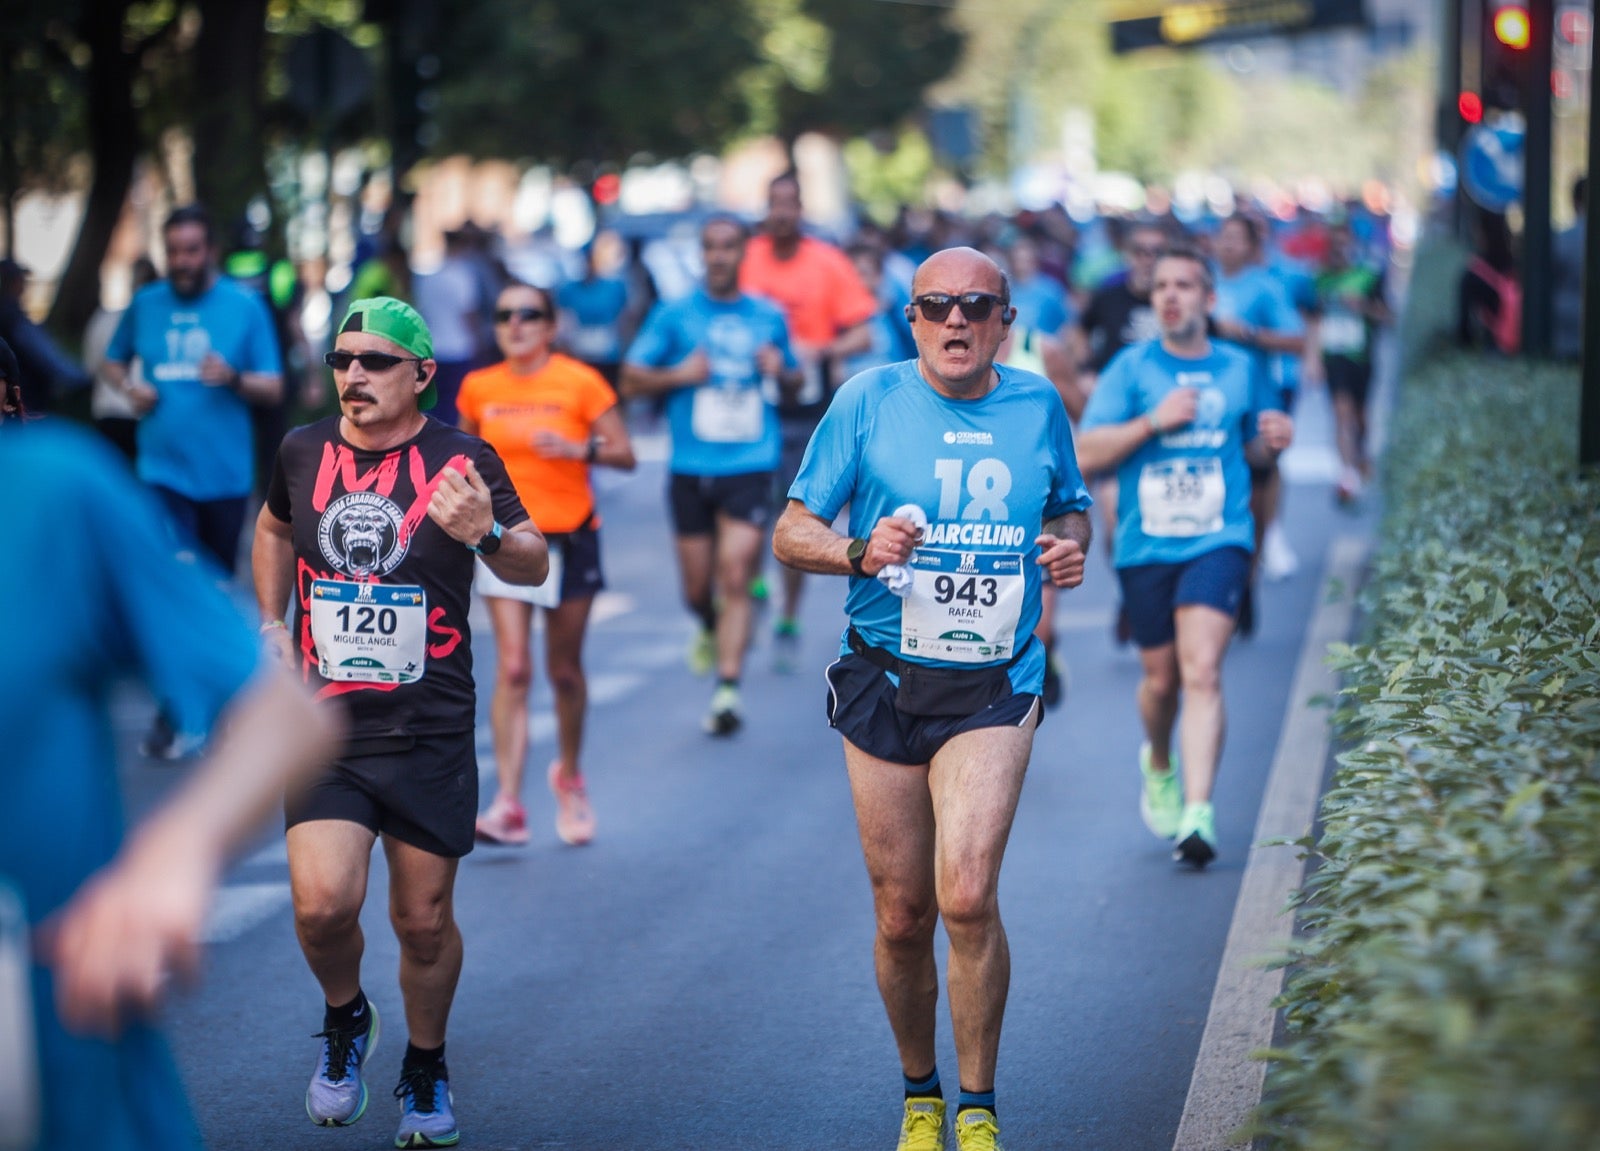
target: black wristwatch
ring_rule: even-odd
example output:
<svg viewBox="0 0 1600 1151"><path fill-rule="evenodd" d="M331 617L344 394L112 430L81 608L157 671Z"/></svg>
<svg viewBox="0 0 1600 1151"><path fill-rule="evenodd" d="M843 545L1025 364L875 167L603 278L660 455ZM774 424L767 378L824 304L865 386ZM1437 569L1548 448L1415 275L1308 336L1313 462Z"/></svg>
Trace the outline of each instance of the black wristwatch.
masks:
<svg viewBox="0 0 1600 1151"><path fill-rule="evenodd" d="M864 556L868 546L868 540L860 538L852 538L849 543L846 554L851 568L855 575L862 578L867 578L867 574L864 570L863 565Z"/></svg>
<svg viewBox="0 0 1600 1151"><path fill-rule="evenodd" d="M480 556L489 556L495 554L500 548L504 528L495 520L490 531L480 538L475 545L469 545L470 549Z"/></svg>

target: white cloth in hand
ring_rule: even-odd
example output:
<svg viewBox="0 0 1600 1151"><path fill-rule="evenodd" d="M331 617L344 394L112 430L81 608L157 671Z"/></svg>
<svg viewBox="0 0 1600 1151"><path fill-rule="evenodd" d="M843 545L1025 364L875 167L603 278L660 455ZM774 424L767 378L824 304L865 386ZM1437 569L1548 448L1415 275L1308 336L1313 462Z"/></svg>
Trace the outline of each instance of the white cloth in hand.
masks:
<svg viewBox="0 0 1600 1151"><path fill-rule="evenodd" d="M905 598L910 595L913 581L913 575L908 565L890 564L884 566L876 576L891 593L900 598ZM893 513L893 518L903 518L912 521L919 534L924 533L928 526L928 520L922 508L918 505L907 504L899 507ZM911 555L915 558L915 550Z"/></svg>

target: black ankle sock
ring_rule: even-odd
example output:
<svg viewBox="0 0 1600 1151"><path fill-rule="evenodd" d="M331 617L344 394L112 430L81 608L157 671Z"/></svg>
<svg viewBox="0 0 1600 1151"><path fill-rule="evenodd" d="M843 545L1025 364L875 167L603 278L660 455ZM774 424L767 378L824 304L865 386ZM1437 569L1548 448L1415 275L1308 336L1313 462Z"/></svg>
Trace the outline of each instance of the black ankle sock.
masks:
<svg viewBox="0 0 1600 1151"><path fill-rule="evenodd" d="M905 1095L906 1099L917 1098L930 1098L943 1099L942 1088L938 1071L936 1067L926 1075L916 1078L904 1076Z"/></svg>
<svg viewBox="0 0 1600 1151"><path fill-rule="evenodd" d="M445 1046L442 1042L436 1049L421 1049L408 1041L402 1064L402 1072L413 1069L424 1069L433 1071L436 1077L448 1079L445 1058Z"/></svg>
<svg viewBox="0 0 1600 1151"><path fill-rule="evenodd" d="M368 1002L363 992L358 990L357 996L349 1002L341 1006L325 1005L323 1030L351 1030L362 1028L366 1025L369 1008Z"/></svg>
<svg viewBox="0 0 1600 1151"><path fill-rule="evenodd" d="M704 607L693 609L700 620L704 629L709 632L715 632L717 615L714 604L709 604Z"/></svg>
<svg viewBox="0 0 1600 1151"><path fill-rule="evenodd" d="M719 677L718 684L719 687L730 687L737 690L740 682L737 677Z"/></svg>

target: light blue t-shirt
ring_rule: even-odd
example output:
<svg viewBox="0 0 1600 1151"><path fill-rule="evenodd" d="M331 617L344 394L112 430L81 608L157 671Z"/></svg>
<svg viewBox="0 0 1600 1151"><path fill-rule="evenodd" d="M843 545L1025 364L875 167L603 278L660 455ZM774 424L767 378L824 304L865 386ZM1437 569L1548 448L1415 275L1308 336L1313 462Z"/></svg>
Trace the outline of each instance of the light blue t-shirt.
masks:
<svg viewBox="0 0 1600 1151"><path fill-rule="evenodd" d="M1061 284L1044 273L1039 273L1025 281L1012 286L1012 303L1017 311L1015 323L1029 329L1053 335L1075 317L1070 300Z"/></svg>
<svg viewBox="0 0 1600 1151"><path fill-rule="evenodd" d="M1250 509L1250 474L1243 448L1256 437L1259 411L1280 408L1269 382L1251 356L1231 343L1213 342L1207 355L1192 359L1173 356L1157 340L1132 345L1118 354L1100 375L1081 422L1081 431L1128 422L1151 413L1168 393L1182 386L1199 388L1197 415L1191 424L1152 438L1118 465L1119 501L1113 566L1120 568L1157 563L1182 563L1222 547L1237 546L1253 552L1254 524Z"/></svg>
<svg viewBox="0 0 1600 1151"><path fill-rule="evenodd" d="M614 364L621 359L622 347L620 320L627 308L628 292L626 283L618 278L599 277L565 282L556 293L558 305L570 314L574 323L566 342L573 355L589 363Z"/></svg>
<svg viewBox="0 0 1600 1151"><path fill-rule="evenodd" d="M195 500L214 500L248 495L253 485L253 432L249 405L232 387L208 385L199 378L200 364L209 351L216 353L239 373L280 373L281 363L273 320L262 298L222 276L200 296L190 299L178 296L166 280L141 288L123 314L105 354L109 361L126 364L136 357L142 361L144 380L160 393L156 405L139 423L137 465L140 478Z"/></svg>
<svg viewBox="0 0 1600 1151"><path fill-rule="evenodd" d="M101 439L57 422L0 432L0 490L19 494L0 503L0 602L12 605L0 654L0 729L6 742L0 772L6 798L0 809L0 879L20 891L35 925L60 909L91 875L111 860L122 841L123 809L110 707L112 690L131 672L137 673L168 708L179 731L204 732L257 669L259 641L207 567L178 557L163 511ZM175 1066L160 1034L146 1022L135 1023L113 1042L67 1032L57 1016L50 972L35 966L31 979L42 1072L44 1131L39 1150L67 1148L164 1149L201 1147Z"/></svg>
<svg viewBox="0 0 1600 1151"><path fill-rule="evenodd" d="M1282 283L1266 268L1260 265L1248 265L1231 277L1217 272L1214 318L1220 321L1234 321L1274 332L1298 334L1304 332L1304 323ZM1282 382L1274 360L1283 358L1259 348L1251 347L1246 349L1269 380Z"/></svg>
<svg viewBox="0 0 1600 1151"><path fill-rule="evenodd" d="M1041 613L1037 539L1044 521L1092 506L1074 452L1067 415L1055 387L1036 374L997 364L999 384L983 398L963 401L943 397L921 377L916 360L875 368L852 378L838 391L812 439L788 496L829 523L848 505L850 535L865 539L879 520L910 504L920 508L930 524L910 568L916 582L909 598L896 597L878 578L851 578L845 607L852 624L870 644L906 660L940 666L975 667L1001 665L1024 651L1008 671L1014 691L1038 693L1043 677L1043 648L1027 644Z"/></svg>
<svg viewBox="0 0 1600 1151"><path fill-rule="evenodd" d="M780 432L774 396L763 385L756 352L766 344L778 346L789 369L796 368L784 317L773 304L744 294L732 301L717 301L699 288L688 297L655 305L629 350L626 362L657 368L676 366L697 350L703 350L710 361L710 378L701 384L667 392L665 402L672 443L669 468L673 474L723 476L774 470L780 461Z"/></svg>

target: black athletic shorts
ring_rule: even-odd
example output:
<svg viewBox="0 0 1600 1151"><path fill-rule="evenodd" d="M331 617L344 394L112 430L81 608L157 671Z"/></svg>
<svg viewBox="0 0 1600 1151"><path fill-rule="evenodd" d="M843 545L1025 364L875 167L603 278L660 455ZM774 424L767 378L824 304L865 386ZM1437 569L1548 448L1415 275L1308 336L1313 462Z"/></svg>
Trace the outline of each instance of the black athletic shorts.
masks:
<svg viewBox="0 0 1600 1151"><path fill-rule="evenodd" d="M1153 563L1117 569L1134 643L1141 649L1160 647L1175 640L1175 610L1181 606L1204 605L1236 618L1249 580L1251 553L1242 547L1230 546L1207 552L1183 563Z"/></svg>
<svg viewBox="0 0 1600 1151"><path fill-rule="evenodd" d="M1359 408L1364 408L1367 402L1372 376L1372 365L1370 361L1361 361L1341 356L1328 356L1323 359L1327 384L1330 395L1348 394Z"/></svg>
<svg viewBox="0 0 1600 1151"><path fill-rule="evenodd" d="M855 746L873 756L891 762L912 765L926 765L951 738L964 732L991 727L1021 727L1043 716L1039 695L1011 692L971 713L948 715L910 715L896 706L897 687L884 670L854 652L839 656L825 671L828 688L826 707L829 723Z"/></svg>
<svg viewBox="0 0 1600 1151"><path fill-rule="evenodd" d="M441 857L458 858L473 850L478 802L478 775L475 732L362 741L347 745L341 757L313 781L285 796L285 827L327 818L355 822L374 832Z"/></svg>
<svg viewBox="0 0 1600 1151"><path fill-rule="evenodd" d="M571 532L547 534L547 539L552 546L559 546L562 554L562 581L559 599L561 603L596 596L605 586L601 562L598 528L586 525Z"/></svg>
<svg viewBox="0 0 1600 1151"><path fill-rule="evenodd" d="M675 534L679 536L712 535L718 514L763 528L772 520L772 472L762 471L724 476L702 476L674 473L669 477L668 498Z"/></svg>

